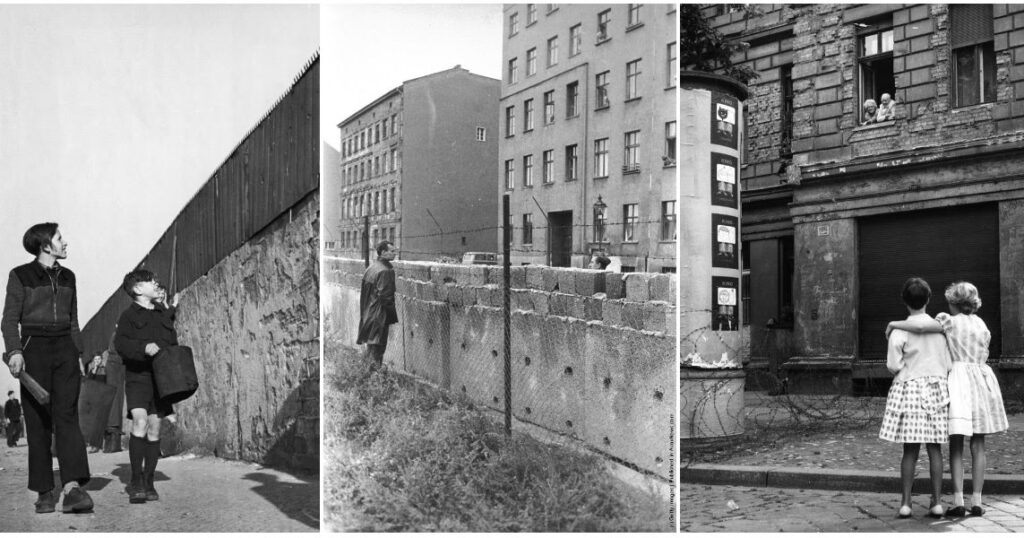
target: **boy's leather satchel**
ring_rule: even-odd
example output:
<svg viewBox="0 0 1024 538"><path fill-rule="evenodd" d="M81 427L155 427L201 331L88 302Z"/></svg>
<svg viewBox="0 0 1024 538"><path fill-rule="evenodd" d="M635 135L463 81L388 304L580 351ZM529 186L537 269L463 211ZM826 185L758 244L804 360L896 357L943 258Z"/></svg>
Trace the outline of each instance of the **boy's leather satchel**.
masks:
<svg viewBox="0 0 1024 538"><path fill-rule="evenodd" d="M168 346L161 349L154 358L153 363L154 378L157 386L158 398L162 401L173 404L189 398L197 391L199 384L191 348L187 346Z"/></svg>

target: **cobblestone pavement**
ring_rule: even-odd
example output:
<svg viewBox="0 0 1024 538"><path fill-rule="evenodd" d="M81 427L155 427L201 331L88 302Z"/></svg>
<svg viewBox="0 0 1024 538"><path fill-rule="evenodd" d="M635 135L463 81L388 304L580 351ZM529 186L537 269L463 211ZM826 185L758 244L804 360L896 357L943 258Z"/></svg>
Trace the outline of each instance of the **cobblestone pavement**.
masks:
<svg viewBox="0 0 1024 538"><path fill-rule="evenodd" d="M130 474L127 452L88 454L92 478L86 487L95 503L94 512L82 514L62 514L58 503L57 513L35 514L33 504L37 495L27 489L27 448L23 439L18 447L0 450L0 534L7 532L278 532L298 531L314 532L319 529L319 482L317 477L300 477L254 464L210 457L174 456L161 459L157 469L155 485L161 497L159 501L130 505L124 487Z"/></svg>
<svg viewBox="0 0 1024 538"><path fill-rule="evenodd" d="M984 516L953 519L933 519L926 516L929 495L915 495L913 518L898 520L899 493L873 493L794 489L780 489L682 484L680 497L681 527L682 532L976 532L1024 532L1024 498L1018 495L986 496L983 500ZM952 498L947 496L942 499L947 508Z"/></svg>

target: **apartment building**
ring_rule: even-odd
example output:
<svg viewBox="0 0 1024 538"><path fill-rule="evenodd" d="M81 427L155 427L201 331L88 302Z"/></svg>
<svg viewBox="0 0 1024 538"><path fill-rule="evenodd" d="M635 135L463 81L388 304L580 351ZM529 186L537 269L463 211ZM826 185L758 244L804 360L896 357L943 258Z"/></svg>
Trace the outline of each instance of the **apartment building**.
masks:
<svg viewBox="0 0 1024 538"><path fill-rule="evenodd" d="M459 259L465 251L496 251L494 215L498 212L498 199L494 196L493 181L498 159L498 101L500 81L474 74L458 66L452 69L409 80L371 102L338 124L341 146L341 218L338 233L338 250L347 255L362 256L365 234L370 246L387 239L398 246L401 260Z"/></svg>
<svg viewBox="0 0 1024 538"><path fill-rule="evenodd" d="M585 267L593 253L607 254L622 271L676 272L676 90L678 75L676 7L669 4L511 4L504 7L504 37L500 111L498 195L509 194L513 227L512 263Z"/></svg>
<svg viewBox="0 0 1024 538"><path fill-rule="evenodd" d="M979 314L991 331L990 358L1007 390L1020 390L1024 371L1024 291L1019 284L1024 276L1024 177L1024 5L911 4L705 5L702 12L726 37L751 44L735 61L753 67L761 76L749 85L750 97L746 102L745 157L741 172L743 291L751 342L749 369L774 372L794 392L884 394L892 378L885 368L886 341L882 333L888 321L907 316L898 294L906 277L922 276L932 285L931 315L947 309L942 290L953 281L968 280L979 288L983 304ZM895 102L891 116L866 113L868 99L880 105L885 95Z"/></svg>

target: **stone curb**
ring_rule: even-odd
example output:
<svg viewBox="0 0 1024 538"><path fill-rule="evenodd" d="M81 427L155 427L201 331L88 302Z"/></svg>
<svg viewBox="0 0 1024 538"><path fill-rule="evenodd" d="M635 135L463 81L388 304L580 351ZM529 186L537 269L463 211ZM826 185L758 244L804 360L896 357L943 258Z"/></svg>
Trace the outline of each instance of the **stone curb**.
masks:
<svg viewBox="0 0 1024 538"><path fill-rule="evenodd" d="M745 486L750 487L787 488L879 492L899 492L900 480L898 473L883 473L875 471L849 470L810 470L793 467L771 467L701 464L693 464L680 469L680 485L693 484ZM984 494L1024 494L1024 475L986 475L984 486ZM916 476L913 491L919 494L931 493L930 481L927 476ZM947 472L943 480L943 492L952 492L952 478ZM971 491L970 476L966 474L964 490L968 495Z"/></svg>

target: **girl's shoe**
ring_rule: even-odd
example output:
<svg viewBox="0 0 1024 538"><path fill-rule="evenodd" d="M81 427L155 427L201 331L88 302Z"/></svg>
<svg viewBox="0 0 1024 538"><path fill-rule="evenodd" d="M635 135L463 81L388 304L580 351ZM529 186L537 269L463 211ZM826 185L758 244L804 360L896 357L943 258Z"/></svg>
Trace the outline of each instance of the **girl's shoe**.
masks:
<svg viewBox="0 0 1024 538"><path fill-rule="evenodd" d="M899 510L898 514L898 518L905 519L910 518L912 514L912 510L910 506L904 505Z"/></svg>
<svg viewBox="0 0 1024 538"><path fill-rule="evenodd" d="M945 510L941 503L934 504L929 510L928 517L935 518L942 518L945 514Z"/></svg>
<svg viewBox="0 0 1024 538"><path fill-rule="evenodd" d="M974 505L970 510L970 514L975 517L979 517L983 515L985 511L982 507L978 505Z"/></svg>
<svg viewBox="0 0 1024 538"><path fill-rule="evenodd" d="M953 518L961 518L966 516L967 512L964 506L954 506L954 507L946 511L946 517Z"/></svg>

